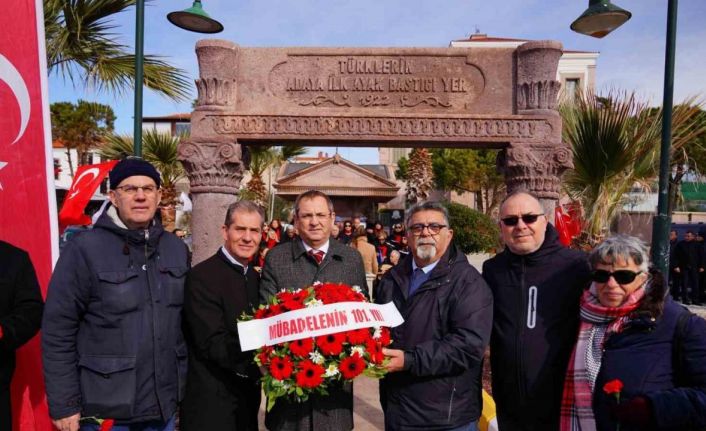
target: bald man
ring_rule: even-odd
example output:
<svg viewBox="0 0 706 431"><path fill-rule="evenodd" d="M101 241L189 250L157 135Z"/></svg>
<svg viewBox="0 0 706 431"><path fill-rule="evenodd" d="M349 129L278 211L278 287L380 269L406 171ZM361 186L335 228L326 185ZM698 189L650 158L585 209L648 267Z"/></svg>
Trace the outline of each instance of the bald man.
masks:
<svg viewBox="0 0 706 431"><path fill-rule="evenodd" d="M590 271L587 257L581 252L563 247L559 242L557 230L549 223L539 200L528 192L517 192L508 196L501 206L499 226L505 250L483 264L483 276L494 294L494 317L491 345L492 384L499 426L501 431L558 431L560 406L564 375L579 324L579 300L582 292L589 284Z"/></svg>

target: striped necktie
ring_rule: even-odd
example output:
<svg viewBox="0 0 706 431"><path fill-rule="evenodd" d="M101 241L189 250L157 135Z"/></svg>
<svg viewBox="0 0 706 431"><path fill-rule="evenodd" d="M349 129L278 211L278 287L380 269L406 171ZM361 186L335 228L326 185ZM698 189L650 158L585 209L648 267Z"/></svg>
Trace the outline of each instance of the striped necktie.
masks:
<svg viewBox="0 0 706 431"><path fill-rule="evenodd" d="M307 253L314 258L316 260L317 264L321 264L321 263L324 258L325 254L324 252L320 250L310 249Z"/></svg>

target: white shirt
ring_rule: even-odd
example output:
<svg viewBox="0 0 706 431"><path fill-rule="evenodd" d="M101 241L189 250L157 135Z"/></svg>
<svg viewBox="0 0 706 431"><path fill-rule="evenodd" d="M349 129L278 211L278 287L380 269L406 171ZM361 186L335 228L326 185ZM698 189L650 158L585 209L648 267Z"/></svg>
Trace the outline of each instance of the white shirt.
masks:
<svg viewBox="0 0 706 431"><path fill-rule="evenodd" d="M225 247L226 246L221 246L221 250L229 261L234 264L243 268L244 272L244 274L247 274L248 266L244 265L234 258L228 251Z"/></svg>
<svg viewBox="0 0 706 431"><path fill-rule="evenodd" d="M311 250L315 250L320 251L324 253L324 258L326 254L327 254L329 246L329 240L327 240L327 242L317 249L315 249L302 240L302 243L307 253Z"/></svg>
<svg viewBox="0 0 706 431"><path fill-rule="evenodd" d="M424 273L427 274L433 270L440 260L440 259L426 266L421 268ZM418 267L417 265L413 258L412 264L413 268L413 273Z"/></svg>

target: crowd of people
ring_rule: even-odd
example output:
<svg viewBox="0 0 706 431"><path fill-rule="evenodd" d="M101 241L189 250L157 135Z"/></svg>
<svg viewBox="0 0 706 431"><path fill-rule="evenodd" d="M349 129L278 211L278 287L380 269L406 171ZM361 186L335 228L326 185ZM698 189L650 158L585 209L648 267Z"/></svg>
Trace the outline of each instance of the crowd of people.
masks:
<svg viewBox="0 0 706 431"><path fill-rule="evenodd" d="M687 230L683 239L679 240L677 230L671 230L670 235L670 261L669 268L670 272L669 281L670 288L673 298L687 305L701 305L706 302L706 231L699 231Z"/></svg>
<svg viewBox="0 0 706 431"><path fill-rule="evenodd" d="M403 223L394 223L388 231L381 222L362 222L360 217L354 217L350 219L334 221L331 231L331 238L355 249L360 253L363 260L365 272L374 276L376 285L388 269L395 265L410 253L405 229ZM276 246L300 238L296 226L292 224L285 225L278 218L262 224L262 238L258 253L253 259L254 266L258 272L264 266L267 253Z"/></svg>
<svg viewBox="0 0 706 431"><path fill-rule="evenodd" d="M221 229L223 243L211 257L190 267L188 249L176 235L165 231L155 217L160 195L160 175L150 163L131 157L118 163L110 173L110 205L91 229L76 235L64 248L52 276L43 310L39 286L26 253L0 242L0 427L9 429L9 388L15 349L40 329L47 399L52 422L59 431L99 431L101 419L114 419L114 431L174 431L178 414L181 430L256 430L261 394L259 377L269 370L256 367L252 352L241 351L236 320L281 291L294 291L318 281L349 284L368 296L367 275L385 271L375 287L374 303L395 305L405 322L391 329L392 344L383 350L387 373L380 381L380 398L386 430L477 431L482 408L482 370L486 349L490 346L492 389L500 431L579 431L698 430L706 428L706 321L673 300L661 274L650 267L646 245L635 237L611 235L588 254L563 247L538 198L523 190L512 193L502 202L498 221L504 249L476 270L456 245L445 206L436 202L420 202L407 210L403 224L394 225L389 235L379 223L362 224L356 217L337 225L333 203L327 195L314 189L297 196L292 224L284 229L278 219L266 224L262 208L246 200L228 206ZM353 430L353 387L344 382L324 394L314 394L302 403L280 398L264 419L269 430ZM671 271L687 274L682 260Z"/></svg>

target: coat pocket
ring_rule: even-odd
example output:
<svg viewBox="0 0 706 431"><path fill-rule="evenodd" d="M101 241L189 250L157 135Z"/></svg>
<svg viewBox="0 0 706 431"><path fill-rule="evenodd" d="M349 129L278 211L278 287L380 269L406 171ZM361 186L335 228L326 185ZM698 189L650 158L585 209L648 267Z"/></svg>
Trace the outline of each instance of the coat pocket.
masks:
<svg viewBox="0 0 706 431"><path fill-rule="evenodd" d="M101 289L99 294L105 311L114 314L122 314L137 310L142 302L142 294L137 270L128 270L126 271L121 271L101 272L97 274Z"/></svg>
<svg viewBox="0 0 706 431"><path fill-rule="evenodd" d="M188 353L186 344L183 343L175 348L176 358L176 364L178 380L178 402L182 402L185 392L187 378L188 362Z"/></svg>
<svg viewBox="0 0 706 431"><path fill-rule="evenodd" d="M93 416L105 418L124 419L132 417L135 403L136 379L136 356L119 356L85 355L79 358L80 384L83 402L83 415L88 416Z"/></svg>
<svg viewBox="0 0 706 431"><path fill-rule="evenodd" d="M180 307L183 305L185 276L188 271L189 267L166 267L164 268L160 268L160 272L162 276L164 294L168 305Z"/></svg>

